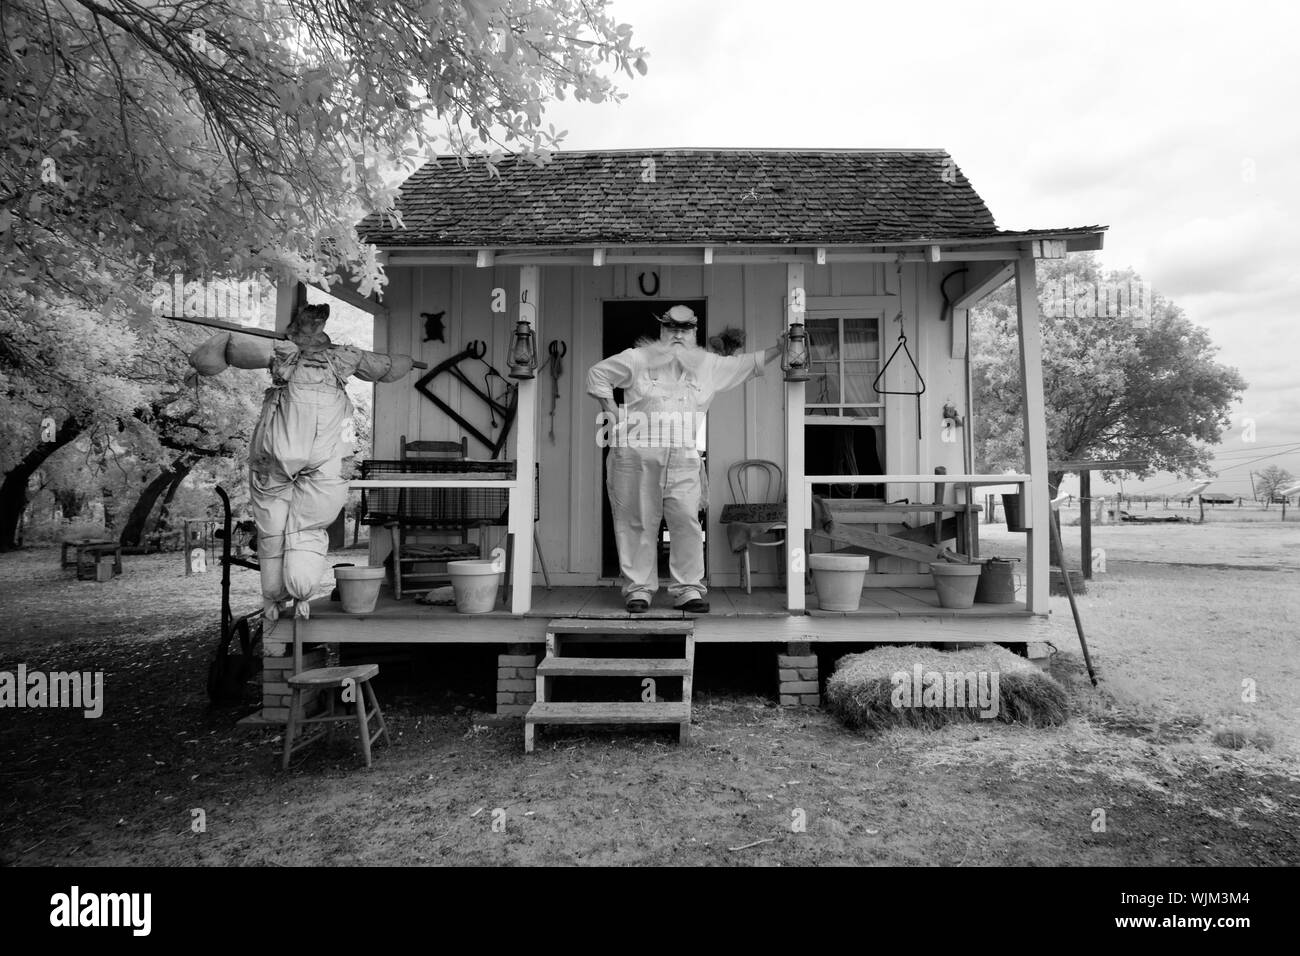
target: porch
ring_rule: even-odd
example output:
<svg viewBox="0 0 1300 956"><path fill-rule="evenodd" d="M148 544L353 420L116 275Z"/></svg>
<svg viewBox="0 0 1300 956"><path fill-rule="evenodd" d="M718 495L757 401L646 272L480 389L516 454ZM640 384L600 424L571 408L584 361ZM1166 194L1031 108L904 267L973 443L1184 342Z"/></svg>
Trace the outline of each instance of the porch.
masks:
<svg viewBox="0 0 1300 956"><path fill-rule="evenodd" d="M507 161L487 203L482 180L453 164L430 165L403 186L403 228L368 220L361 232L380 247L389 279L381 303L357 293L351 301L376 316L375 349L411 355L448 374L415 390L393 383L376 386L373 449L377 459L398 458L407 439L477 442L474 453L514 463L508 474L369 476L351 487L504 492L508 500L482 541L481 554L505 555L506 591L496 611L475 616L382 595L374 613L358 617L317 601L300 637L312 643L498 644L498 713L526 713L547 637L580 630L594 647L671 631L703 643L774 644L782 704L816 704L819 690L816 643L998 643L1022 645L1041 659L1048 634L1048 476L1035 260L1101 247L1102 227L1004 232L946 154L938 151L688 151L558 153L545 170ZM785 374L763 374L717 397L700 443L707 456L704 545L711 614L684 615L661 592L658 609L632 618L611 581L619 566L607 509L604 435L583 372L660 328L656 318L675 302L693 309L702 335L732 331L732 338L761 350L785 335ZM1024 468L1014 476L978 473L969 356L969 310L1013 277L1017 288L1015 316L1023 405ZM1026 534L1024 603L941 609L928 564L978 558L977 489L1008 484L1019 487ZM726 506L739 502L728 469L750 460L777 464L785 486L757 504L785 503L784 546L755 552L752 595L733 585L744 578L720 519ZM843 549L871 556L874 580L854 613L822 612L802 580L812 553ZM370 565L389 558L389 540L372 536ZM721 223L712 211L721 197L734 222ZM531 210L503 227L502 209ZM446 315L445 327L431 335L426 319Z"/></svg>
<svg viewBox="0 0 1300 956"><path fill-rule="evenodd" d="M480 614L461 614L452 606L423 604L412 599L396 600L386 586L372 614L346 614L337 601L312 601L310 618L297 620L298 639L308 644L348 644L497 645L496 713L500 716L521 717L532 712L543 684L539 661L560 632L582 631L582 640L599 656L601 648L628 642L652 642L669 627L692 643L774 645L780 703L784 705L817 705L820 701L820 669L815 644L921 643L958 644L994 643L1021 645L1029 658L1046 658L1049 617L1028 611L1024 603L974 605L968 609L941 608L935 590L921 587L866 587L856 612L820 611L815 594L806 595L808 608L786 610L786 588L710 588L711 613L698 615L672 610L664 593L656 596L660 604L645 614L631 615L624 608L620 588L606 585L532 588L532 605L521 613L511 613L509 600L499 602L496 610ZM264 680L263 720L286 720L288 703L283 688Z"/></svg>
<svg viewBox="0 0 1300 956"><path fill-rule="evenodd" d="M532 606L520 615L510 612L508 604L488 613L465 615L451 606L427 605L411 599L396 600L386 588L371 615L345 614L338 603L320 599L312 603L310 619L300 623L305 642L364 644L405 643L429 644L542 642L549 621L561 618L618 621L671 620L692 619L696 641L720 643L846 642L851 643L972 642L1026 643L1041 640L1048 618L1028 612L1025 603L977 604L968 609L941 608L934 589L916 587L866 588L858 611L820 611L815 594L807 594L807 610L787 611L785 588L754 588L750 595L742 588L716 588L708 590L711 612L700 616L672 609L662 592L648 613L634 616L625 611L619 588L608 586L561 586L549 590L534 588Z"/></svg>

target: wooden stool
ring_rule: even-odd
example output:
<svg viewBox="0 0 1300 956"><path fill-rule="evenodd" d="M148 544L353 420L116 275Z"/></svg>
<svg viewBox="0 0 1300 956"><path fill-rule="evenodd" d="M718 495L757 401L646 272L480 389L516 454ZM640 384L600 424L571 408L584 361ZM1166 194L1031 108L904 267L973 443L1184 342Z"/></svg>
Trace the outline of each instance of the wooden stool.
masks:
<svg viewBox="0 0 1300 956"><path fill-rule="evenodd" d="M292 692L281 767L287 771L293 753L325 737L332 744L336 722L355 721L359 730L361 748L367 768L372 766L371 746L382 736L388 745L392 743L376 696L370 681L380 672L377 663L302 670L302 652L299 617L293 617L294 655L294 674L287 680ZM311 717L300 716L303 690L318 688L325 692L328 705L325 715ZM355 694L355 714L336 714L335 690L351 687ZM295 738L305 724L326 724L325 728L304 736L295 744ZM370 728L371 715L377 719L378 729L372 734ZM369 712L365 701L369 697Z"/></svg>

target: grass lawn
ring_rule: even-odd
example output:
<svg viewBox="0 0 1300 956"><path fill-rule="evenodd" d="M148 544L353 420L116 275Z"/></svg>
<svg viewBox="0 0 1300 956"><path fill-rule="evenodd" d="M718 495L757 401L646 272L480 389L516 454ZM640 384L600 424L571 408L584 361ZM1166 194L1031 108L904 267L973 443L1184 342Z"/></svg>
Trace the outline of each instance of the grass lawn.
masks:
<svg viewBox="0 0 1300 956"><path fill-rule="evenodd" d="M608 863L629 864L1275 864L1300 863L1300 525L1212 522L1202 525L1117 525L1094 529L1094 545L1107 549L1107 568L1079 601L1101 687L1088 685L1065 598L1053 599L1053 673L1066 685L1074 717L1058 729L1034 730L992 722L854 735L817 709L784 710L744 680L743 666L702 666L696 681L694 741L681 748L668 733L544 732L537 753L524 757L519 725L493 725L477 709L488 704L457 683L454 662L433 661L432 673L402 681L399 665L386 665L378 688L397 741L365 772L347 741L309 751L288 775L278 771L278 731L236 727L237 712L209 708L201 688L219 606L217 574L184 578L180 555L126 558L126 574L106 585L62 579L54 548L0 556L0 669L105 670L106 711L97 721L66 710L0 710L0 862L13 865L104 864ZM1024 539L995 525L982 528L985 555L1022 553ZM256 606L256 575L235 571L236 609ZM1222 724L1239 728L1246 746L1233 750L1214 742ZM1255 701L1242 700L1243 680L1255 681ZM1066 528L1066 546L1077 555L1077 528ZM761 674L774 678L774 662L759 654ZM205 832L192 829L195 809L204 811Z"/></svg>

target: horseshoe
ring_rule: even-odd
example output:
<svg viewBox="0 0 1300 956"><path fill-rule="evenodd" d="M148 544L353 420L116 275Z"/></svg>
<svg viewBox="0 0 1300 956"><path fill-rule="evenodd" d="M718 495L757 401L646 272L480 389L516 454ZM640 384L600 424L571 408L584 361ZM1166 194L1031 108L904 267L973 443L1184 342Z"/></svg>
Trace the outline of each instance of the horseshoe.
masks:
<svg viewBox="0 0 1300 956"><path fill-rule="evenodd" d="M638 283L642 294L646 296L657 296L660 286L660 280L657 272L650 273L654 280L654 285L653 290L647 290L645 284L645 273L639 274Z"/></svg>

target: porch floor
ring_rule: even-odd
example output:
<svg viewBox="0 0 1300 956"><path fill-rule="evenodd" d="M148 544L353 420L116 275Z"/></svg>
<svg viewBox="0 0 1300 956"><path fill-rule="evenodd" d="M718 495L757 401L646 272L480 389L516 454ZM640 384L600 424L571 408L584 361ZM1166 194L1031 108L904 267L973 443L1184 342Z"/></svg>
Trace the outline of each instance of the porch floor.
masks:
<svg viewBox="0 0 1300 956"><path fill-rule="evenodd" d="M327 643L535 643L544 640L549 620L557 618L647 619L694 619L696 641L731 643L792 642L1026 642L1043 640L1050 623L1047 616L1028 613L1024 604L978 605L962 610L939 608L936 591L922 588L864 589L861 608L854 613L818 611L815 595L808 595L808 613L786 611L784 589L758 587L748 596L741 587L710 589L711 613L695 615L672 609L667 593L660 592L647 615L628 615L619 588L610 586L534 588L532 609L521 617L511 614L503 600L495 611L471 615L459 614L453 606L430 606L411 599L395 600L385 587L373 612L365 615L345 614L337 602L314 600L302 640Z"/></svg>
<svg viewBox="0 0 1300 956"><path fill-rule="evenodd" d="M528 618L640 618L657 619L754 617L765 618L803 616L803 612L789 612L785 607L785 589L756 587L750 595L742 588L713 588L707 592L712 611L704 616L672 609L670 596L660 590L647 614L633 615L625 610L620 589L608 586L567 586L548 589L534 587L532 608L522 616ZM1023 601L1005 604L976 604L969 609L940 608L936 590L928 588L865 588L859 610L853 612L823 611L818 608L816 594L806 594L807 615L821 617L897 618L901 617L984 618L1022 617L1029 614ZM465 622L477 619L516 618L501 601L494 611L472 615L460 615L453 606L423 604L410 597L397 601L385 587L374 612L366 615L345 615L340 604L318 600L311 604L312 619L340 617L354 620L408 618L433 619L448 618Z"/></svg>

